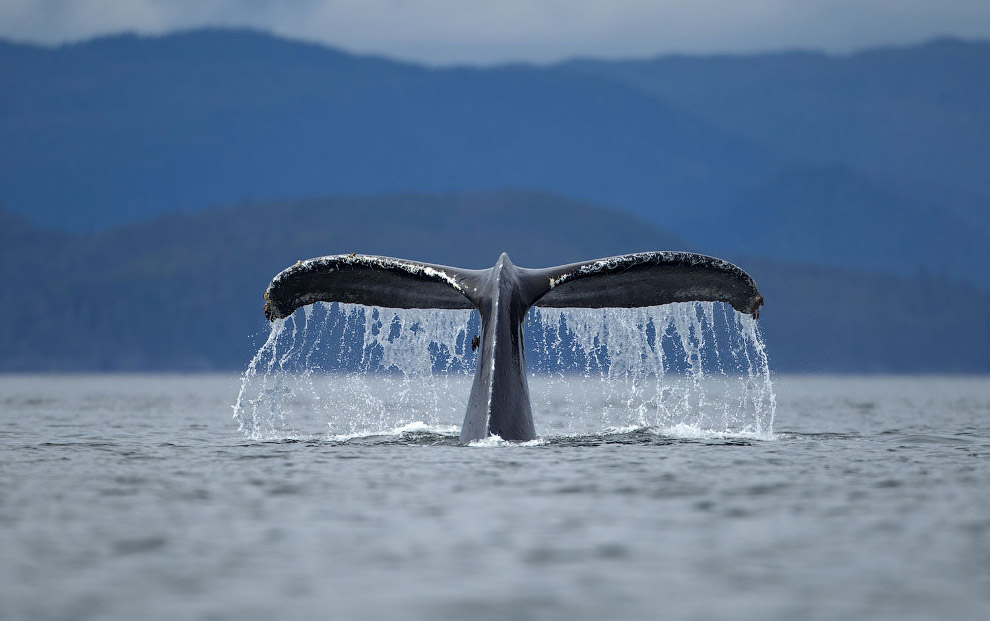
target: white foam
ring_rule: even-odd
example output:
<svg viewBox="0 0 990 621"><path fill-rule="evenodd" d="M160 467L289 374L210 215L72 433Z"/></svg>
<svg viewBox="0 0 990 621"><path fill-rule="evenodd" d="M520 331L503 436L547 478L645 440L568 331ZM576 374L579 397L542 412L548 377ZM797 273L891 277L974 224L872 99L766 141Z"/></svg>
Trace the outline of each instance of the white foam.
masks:
<svg viewBox="0 0 990 621"><path fill-rule="evenodd" d="M499 435L492 435L482 439L473 440L466 445L473 448L487 448L510 447L527 447L542 446L548 443L545 438L539 438L528 441L520 442L504 440Z"/></svg>
<svg viewBox="0 0 990 621"><path fill-rule="evenodd" d="M650 429L652 433L660 436L677 439L698 439L711 440L716 439L720 440L733 439L758 440L763 441L776 440L777 436L772 433L761 431L729 431L699 428L685 423L681 423L667 427Z"/></svg>
<svg viewBox="0 0 990 621"><path fill-rule="evenodd" d="M634 432L644 429L639 425L625 425L627 426L615 427L606 427L604 431L605 435L614 435L625 434Z"/></svg>
<svg viewBox="0 0 990 621"><path fill-rule="evenodd" d="M459 432L459 427L452 425L433 425L420 421L414 421L386 431L374 431L370 430L343 434L329 434L325 437L325 441L336 442L342 442L357 439L373 437L391 436L396 437L405 435L424 434L431 434L447 436L456 436Z"/></svg>

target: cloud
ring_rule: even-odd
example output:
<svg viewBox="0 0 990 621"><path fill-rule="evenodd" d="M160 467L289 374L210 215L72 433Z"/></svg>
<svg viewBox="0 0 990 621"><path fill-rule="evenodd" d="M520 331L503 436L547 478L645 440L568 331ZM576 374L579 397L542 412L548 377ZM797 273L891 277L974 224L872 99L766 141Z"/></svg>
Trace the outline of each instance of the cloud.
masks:
<svg viewBox="0 0 990 621"><path fill-rule="evenodd" d="M751 51L798 47L839 52L879 45L912 43L935 36L990 37L990 3L983 0L942 0L935 11L930 0L682 0L486 0L482 2L447 0L0 0L0 36L49 43L80 39L125 30L152 33L209 25L248 26L358 51L376 53L434 63L486 63L515 60L544 62L577 55L623 57L676 52L702 53Z"/></svg>

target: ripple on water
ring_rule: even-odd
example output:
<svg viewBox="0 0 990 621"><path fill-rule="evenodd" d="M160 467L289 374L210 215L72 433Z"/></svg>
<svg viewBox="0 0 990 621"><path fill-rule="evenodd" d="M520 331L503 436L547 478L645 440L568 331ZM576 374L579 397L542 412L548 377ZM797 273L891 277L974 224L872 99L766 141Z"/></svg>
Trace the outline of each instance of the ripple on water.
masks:
<svg viewBox="0 0 990 621"><path fill-rule="evenodd" d="M118 401L105 409L65 409L50 418L0 410L0 416L15 419L32 434L0 440L0 606L12 618L323 618L503 619L508 618L598 619L667 617L681 619L899 618L990 619L986 568L990 566L990 437L987 382L953 383L953 389L972 395L963 411L959 397L937 395L944 381L859 378L853 403L877 403L868 413L846 402L849 380L796 378L781 411L785 429L764 440L693 429L665 433L667 426L593 420L596 428L562 425L536 446L496 445L486 450L459 446L456 427L410 425L411 414L378 432L331 440L326 426L271 442L244 439L227 417L230 383L198 378L156 379L155 391L182 394L198 387L223 385L205 407L189 409L181 398L149 428L145 413L122 411ZM71 388L111 393L128 380L98 378ZM210 441L186 442L190 422L212 421ZM104 498L100 490L138 490L133 494ZM900 408L905 391L917 396L910 407ZM118 418L116 432L103 427L107 417ZM166 462L140 459L140 453L164 456Z"/></svg>

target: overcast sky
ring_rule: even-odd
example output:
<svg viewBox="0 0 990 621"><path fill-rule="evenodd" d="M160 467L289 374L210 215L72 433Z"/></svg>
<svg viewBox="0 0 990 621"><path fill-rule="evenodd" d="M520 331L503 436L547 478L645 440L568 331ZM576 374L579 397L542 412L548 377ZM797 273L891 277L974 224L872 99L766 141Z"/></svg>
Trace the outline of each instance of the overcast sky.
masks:
<svg viewBox="0 0 990 621"><path fill-rule="evenodd" d="M434 64L487 63L518 60L542 62L575 56L641 57L673 52L696 53L758 51L797 47L842 52L882 45L910 44L945 34L965 38L990 38L990 0L289 0L0 0L0 37L24 41L55 43L123 31L155 33L208 25L251 26L295 38L317 41L357 52L369 52Z"/></svg>

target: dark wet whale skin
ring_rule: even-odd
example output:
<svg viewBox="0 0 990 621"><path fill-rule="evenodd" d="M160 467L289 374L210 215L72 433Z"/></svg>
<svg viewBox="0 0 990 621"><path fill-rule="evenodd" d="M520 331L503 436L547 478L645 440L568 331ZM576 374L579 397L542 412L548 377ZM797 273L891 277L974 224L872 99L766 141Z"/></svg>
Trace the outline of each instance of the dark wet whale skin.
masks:
<svg viewBox="0 0 990 621"><path fill-rule="evenodd" d="M480 354L460 436L462 443L495 435L507 440L530 440L536 438L528 387L523 336L523 324L526 314L534 301L525 298L526 289L523 285L523 275L504 252L479 288L489 294L473 296L481 317Z"/></svg>

